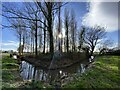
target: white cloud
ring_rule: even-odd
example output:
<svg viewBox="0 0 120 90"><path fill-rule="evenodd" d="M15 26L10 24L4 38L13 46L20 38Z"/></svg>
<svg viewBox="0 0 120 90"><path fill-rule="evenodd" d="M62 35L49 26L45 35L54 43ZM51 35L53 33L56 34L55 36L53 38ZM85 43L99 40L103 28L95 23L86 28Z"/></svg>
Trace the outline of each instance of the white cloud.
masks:
<svg viewBox="0 0 120 90"><path fill-rule="evenodd" d="M88 2L92 1L90 2L119 2L120 0L87 0Z"/></svg>
<svg viewBox="0 0 120 90"><path fill-rule="evenodd" d="M18 45L18 43L14 42L4 42L6 43L2 43L1 46L13 46L17 47Z"/></svg>
<svg viewBox="0 0 120 90"><path fill-rule="evenodd" d="M56 2L88 2L88 0L53 0L50 1ZM34 2L34 0L0 0L3 2ZM120 0L104 0L104 2L118 2ZM41 2L41 0L38 0L36 1ZM50 0L44 0L49 2ZM98 2L101 0L96 0ZM92 1L94 0L90 0Z"/></svg>
<svg viewBox="0 0 120 90"><path fill-rule="evenodd" d="M9 41L5 42L1 42L0 44L2 48L2 50L12 50L16 51L18 47L19 43L14 41Z"/></svg>
<svg viewBox="0 0 120 90"><path fill-rule="evenodd" d="M107 32L109 32L113 31L118 30L118 3L116 2L103 2L101 1L103 0L99 0L102 2L95 2L97 0L92 0L92 2L90 2L90 5L88 9L89 9L89 12L86 14L85 15L83 18L82 24L86 26L93 27L91 26L98 25L106 27Z"/></svg>
<svg viewBox="0 0 120 90"><path fill-rule="evenodd" d="M7 41L11 43L17 43L14 41Z"/></svg>

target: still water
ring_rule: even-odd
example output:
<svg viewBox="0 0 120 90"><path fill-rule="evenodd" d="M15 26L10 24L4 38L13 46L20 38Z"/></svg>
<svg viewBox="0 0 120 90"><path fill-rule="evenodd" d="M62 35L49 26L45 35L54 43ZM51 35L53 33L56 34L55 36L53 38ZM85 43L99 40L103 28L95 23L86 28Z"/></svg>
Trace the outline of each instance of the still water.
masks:
<svg viewBox="0 0 120 90"><path fill-rule="evenodd" d="M76 74L75 73L79 74L84 73L84 72L86 68L86 64L85 63L81 63L73 64L72 66L68 67L67 67L63 69L50 70L38 67L36 67L29 63L25 61L22 61L21 65L20 66L20 73L21 77L25 80L33 80L33 78L36 82L38 80L45 81L49 81L49 82L58 80L59 79L62 77L64 77L64 78L72 74Z"/></svg>

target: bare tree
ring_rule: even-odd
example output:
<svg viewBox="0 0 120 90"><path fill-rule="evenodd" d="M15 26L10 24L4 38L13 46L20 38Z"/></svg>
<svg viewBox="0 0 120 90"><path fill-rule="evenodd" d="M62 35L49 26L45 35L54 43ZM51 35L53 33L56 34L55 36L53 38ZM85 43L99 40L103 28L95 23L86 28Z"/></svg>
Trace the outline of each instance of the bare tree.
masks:
<svg viewBox="0 0 120 90"><path fill-rule="evenodd" d="M82 29L79 34L79 46L78 47L79 51L81 51L84 43L85 32L85 28L83 26Z"/></svg>
<svg viewBox="0 0 120 90"><path fill-rule="evenodd" d="M98 50L99 48L99 54L103 54L107 52L109 50L109 46L110 48L113 44L113 41L109 39L107 39L103 41L99 44Z"/></svg>
<svg viewBox="0 0 120 90"><path fill-rule="evenodd" d="M48 25L47 29L49 33L50 39L50 52L53 53L54 51L53 38L53 32L52 28L53 22L53 9L54 3L52 2L48 2L40 3L42 2L37 2L37 4L45 17L47 21L47 25Z"/></svg>
<svg viewBox="0 0 120 90"><path fill-rule="evenodd" d="M64 11L64 19L65 17L64 24L65 29L66 41L66 47L68 53L69 51L69 31L70 23L69 16L70 18L69 13L69 12L66 8Z"/></svg>
<svg viewBox="0 0 120 90"><path fill-rule="evenodd" d="M60 1L58 4L58 9L59 7L58 12L58 34L61 34L61 18L60 20L61 12L61 8L60 7L62 3ZM57 40L59 41L59 51L63 52L62 51L61 38L57 38L61 40Z"/></svg>
<svg viewBox="0 0 120 90"><path fill-rule="evenodd" d="M71 16L70 25L71 37L71 42L72 48L72 52L75 51L75 46L76 36L75 38L76 35L77 23L75 19L75 14L73 10L71 10Z"/></svg>
<svg viewBox="0 0 120 90"><path fill-rule="evenodd" d="M84 39L86 44L89 46L90 50L90 55L93 55L94 50L96 45L99 43L100 43L100 39L103 39L106 34L105 29L104 27L96 26L94 27L88 28L84 27L85 31L85 35Z"/></svg>
<svg viewBox="0 0 120 90"><path fill-rule="evenodd" d="M23 52L25 41L25 33L24 35L25 31L25 25L24 28L22 26L26 23L24 21L20 19L15 19L17 20L11 20L11 26L13 29L17 29L15 30L16 32L16 34L19 40L19 45L18 52L19 50L19 55L23 54Z"/></svg>
<svg viewBox="0 0 120 90"><path fill-rule="evenodd" d="M37 50L38 42L37 44L38 40L38 37L37 39L38 34L37 31L38 33L38 28L44 28L42 26L38 25L38 22L42 23L46 26L42 20L40 18L40 10L39 12L38 8L35 3L23 3L24 7L20 9L18 8L11 7L9 8L4 5L3 6L3 13L4 11L3 16L12 20L12 19L16 20L14 19L20 19L25 20L25 21L29 28L33 28L30 30L33 30L34 29L35 33L34 32L35 38L35 55L37 55ZM30 25L33 24L32 26ZM34 26L34 28L32 27Z"/></svg>
<svg viewBox="0 0 120 90"><path fill-rule="evenodd" d="M46 49L45 50L46 46L46 27L44 25L44 30L45 28L44 33L44 44L43 49L43 53L45 53ZM44 19L45 24L46 23L46 19Z"/></svg>
<svg viewBox="0 0 120 90"><path fill-rule="evenodd" d="M7 5L4 4L3 7L3 16L7 18L14 19L14 20L19 18L20 19L25 20L26 22L27 27L31 28L32 31L34 29L34 33L33 35L35 36L34 39L35 38L35 42L34 40L32 41L36 43L35 44L35 53L37 56L38 37L38 28L42 28L44 30L46 29L48 32L49 40L48 40L50 45L49 46L50 52L52 53L54 52L53 37L53 24L55 23L53 23L55 16L58 11L64 4L59 5L58 2L37 2L37 1L34 3L29 3L31 2L23 3L22 2L23 7L16 7L16 4L14 8L14 3L12 6L12 3L7 3L11 5L8 9ZM46 20L46 24L43 19L39 18L41 17L41 14ZM32 24L34 25L34 28L33 27L33 26L30 25ZM44 25L42 25L38 24L40 23ZM31 32L30 30L29 32ZM34 44L33 42L33 46ZM32 46L32 44L30 45Z"/></svg>
<svg viewBox="0 0 120 90"><path fill-rule="evenodd" d="M53 53L54 51L54 46L53 42L54 44L53 39L53 26L54 22L53 24L55 18L55 14L59 11L58 10L60 11L60 8L64 5L66 4L61 4L58 2L37 2L38 7L39 5L40 10L44 16L47 21L47 26L46 24L49 35L49 37L50 41L49 39L50 46L49 44L50 52Z"/></svg>

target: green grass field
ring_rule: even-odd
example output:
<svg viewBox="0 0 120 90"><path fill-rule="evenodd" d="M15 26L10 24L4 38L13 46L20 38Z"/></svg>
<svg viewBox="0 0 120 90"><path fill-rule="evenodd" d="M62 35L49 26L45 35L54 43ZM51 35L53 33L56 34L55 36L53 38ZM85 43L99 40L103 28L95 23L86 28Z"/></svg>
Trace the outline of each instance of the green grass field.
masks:
<svg viewBox="0 0 120 90"><path fill-rule="evenodd" d="M118 66L120 66L120 65L118 65L120 57L120 56L102 56L98 57L96 61L93 64L91 69L90 67L90 69L85 72L87 73L85 73L80 76L77 75L75 80L69 83L64 86L66 88L120 88L120 73L117 71L119 71Z"/></svg>
<svg viewBox="0 0 120 90"><path fill-rule="evenodd" d="M92 62L92 67L87 70L86 72L81 75L73 75L74 78L75 76L74 80L64 85L63 88L120 88L120 73L117 71L119 71L118 66L120 66L120 61L119 63L120 56L99 56L93 64ZM3 89L8 88L21 88L19 87L28 88L35 88L52 87L44 84L38 81L33 83L34 82L28 81L23 81L19 74L19 65L17 63L18 61L8 57L10 56L8 55L4 55L2 59L2 87Z"/></svg>

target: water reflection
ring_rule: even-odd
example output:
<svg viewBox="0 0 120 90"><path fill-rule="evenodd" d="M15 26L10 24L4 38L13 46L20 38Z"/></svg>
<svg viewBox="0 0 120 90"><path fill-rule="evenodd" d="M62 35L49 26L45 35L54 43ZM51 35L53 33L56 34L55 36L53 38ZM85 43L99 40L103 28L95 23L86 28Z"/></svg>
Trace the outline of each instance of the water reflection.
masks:
<svg viewBox="0 0 120 90"><path fill-rule="evenodd" d="M39 80L44 81L48 81L49 83L53 83L51 82L57 81L70 75L70 74L77 73L83 73L85 70L85 64L78 63L66 68L62 69L53 70L49 70L42 68L38 67L40 68L34 66L27 62L23 61L22 62L20 66L20 74L23 78L25 80L33 80L34 78L35 81Z"/></svg>

